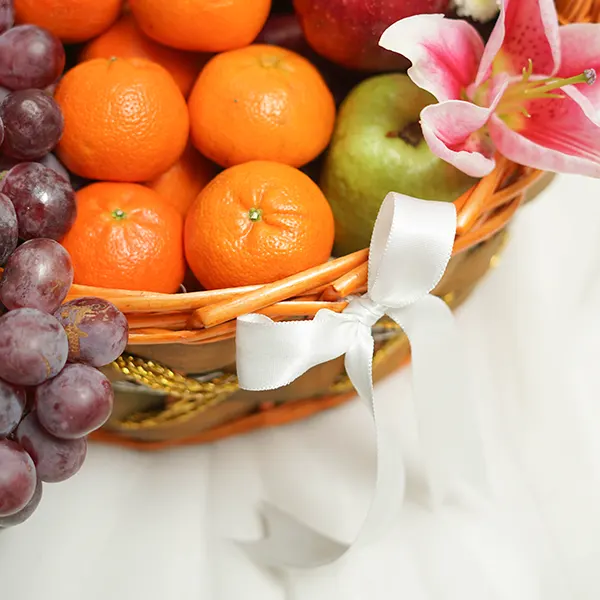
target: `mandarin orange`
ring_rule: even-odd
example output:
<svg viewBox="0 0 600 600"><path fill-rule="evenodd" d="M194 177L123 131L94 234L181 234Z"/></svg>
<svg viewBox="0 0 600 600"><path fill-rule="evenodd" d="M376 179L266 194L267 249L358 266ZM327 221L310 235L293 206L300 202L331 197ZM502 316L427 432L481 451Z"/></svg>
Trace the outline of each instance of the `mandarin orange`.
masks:
<svg viewBox="0 0 600 600"><path fill-rule="evenodd" d="M118 17L122 6L122 0L14 0L14 5L17 22L37 25L48 29L63 41L67 43L83 42L97 36L111 26Z"/></svg>
<svg viewBox="0 0 600 600"><path fill-rule="evenodd" d="M64 132L57 150L59 156L68 169L80 176L92 179L133 182L150 180L167 170L181 155L186 145L189 132L189 117L184 97L174 80L164 68L151 61L135 58L98 58L79 64L65 74L56 91L55 98L62 110L65 124Z"/></svg>
<svg viewBox="0 0 600 600"><path fill-rule="evenodd" d="M138 184L109 182L96 182L77 191L78 214L74 225L61 243L70 253L74 268L74 283L108 288L173 293L177 291L184 278L186 268L183 250L183 219L176 210L164 202L156 192Z"/></svg>
<svg viewBox="0 0 600 600"><path fill-rule="evenodd" d="M268 17L272 0L129 0L129 7L144 33L162 44L180 49L207 52L219 52L248 45L257 37Z"/></svg>
<svg viewBox="0 0 600 600"><path fill-rule="evenodd" d="M225 167L253 160L266 160L280 162L298 167L310 162L324 150L332 136L335 118L335 106L333 97L317 69L303 57L286 49L267 45L253 45L245 48L220 54L212 58L201 72L189 98L190 121L192 141L202 154Z"/></svg>
<svg viewBox="0 0 600 600"><path fill-rule="evenodd" d="M204 188L187 214L184 233L185 251L188 263L200 283L209 289L268 283L323 263L329 258L334 238L334 223L331 209L320 189L307 175L288 165L264 161L254 161L232 167L219 174Z"/></svg>

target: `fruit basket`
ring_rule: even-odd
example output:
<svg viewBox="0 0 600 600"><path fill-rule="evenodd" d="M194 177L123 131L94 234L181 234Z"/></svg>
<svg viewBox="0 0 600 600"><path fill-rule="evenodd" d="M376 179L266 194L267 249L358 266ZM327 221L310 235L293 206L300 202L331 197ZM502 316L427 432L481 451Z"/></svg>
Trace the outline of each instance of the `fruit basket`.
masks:
<svg viewBox="0 0 600 600"><path fill-rule="evenodd" d="M203 443L265 427L274 426L304 418L342 403L355 395L340 359L314 368L291 385L269 392L248 392L238 388L235 372L235 318L250 312L259 312L274 319L311 318L323 307L337 312L346 308L348 296L366 291L368 250L362 250L336 259L288 278L267 285L166 295L90 288L75 285L69 296L100 295L109 300L127 315L130 329L129 343L124 354L105 371L115 386L116 400L113 415L104 428L92 436L100 441L120 444L146 450L158 449L174 444ZM549 183L549 174L499 159L496 169L455 201L458 214L457 236L450 266L435 292L453 308L460 305L497 260L507 239L507 226L521 205ZM395 324L385 319L375 327L376 351L374 365L374 380L384 377L409 360L410 350L406 337ZM599 21L600 4L584 0L580 2L558 2L561 23Z"/></svg>
<svg viewBox="0 0 600 600"><path fill-rule="evenodd" d="M440 344L449 317L497 262L508 237L508 225L520 207L549 185L556 171L600 177L596 111L596 49L600 0L557 0L557 14L550 0L425 0L417 9L414 2L374 3L310 0L234 0L226 4L195 0L113 0L69 2L65 12L46 10L39 0L0 0L0 528L19 524L30 516L41 499L42 483L61 482L77 473L85 458L88 439L146 450L205 442L306 418L366 392L355 376L358 346L376 382L411 360L418 371L421 344L398 323L419 300L429 276L434 280L422 299L438 308L420 313ZM300 354L292 329L314 332L325 320L356 325L344 358L339 340L312 340L309 366L275 384L249 383L248 371L282 370ZM271 358L244 338L253 319L289 335ZM418 295L375 293L380 269ZM383 257L397 242L404 250L383 268Z"/></svg>

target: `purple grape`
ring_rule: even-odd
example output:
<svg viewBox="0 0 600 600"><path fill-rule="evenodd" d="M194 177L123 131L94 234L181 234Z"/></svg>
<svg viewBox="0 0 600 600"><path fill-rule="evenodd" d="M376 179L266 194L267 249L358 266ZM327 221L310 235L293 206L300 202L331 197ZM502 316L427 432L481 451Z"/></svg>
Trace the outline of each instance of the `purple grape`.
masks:
<svg viewBox="0 0 600 600"><path fill-rule="evenodd" d="M50 153L43 157L35 160L34 162L39 163L53 170L68 182L70 182L70 176L67 170L57 158L54 154ZM22 162L7 156L0 155L0 171L8 171Z"/></svg>
<svg viewBox="0 0 600 600"><path fill-rule="evenodd" d="M68 354L68 343L66 334L60 323L52 316L35 309L24 308L11 311L0 317L0 378L17 385L35 386L57 375L65 365Z"/></svg>
<svg viewBox="0 0 600 600"><path fill-rule="evenodd" d="M24 389L8 383L0 379L0 438L4 438L13 432L21 420L24 413L27 401L26 393Z"/></svg>
<svg viewBox="0 0 600 600"><path fill-rule="evenodd" d="M37 481L36 471L33 460L20 445L12 441L6 440L0 440L0 517L6 517L14 514L24 509L31 500L34 494Z"/></svg>
<svg viewBox="0 0 600 600"><path fill-rule="evenodd" d="M108 419L112 411L114 396L110 381L98 370L91 366L80 364L68 364L57 376L36 388L36 409L39 422L50 434L62 439L74 439L83 437L101 427Z"/></svg>
<svg viewBox="0 0 600 600"><path fill-rule="evenodd" d="M6 195L0 193L0 266L4 265L7 260L17 247L18 241L18 226L16 213L12 203Z"/></svg>
<svg viewBox="0 0 600 600"><path fill-rule="evenodd" d="M42 481L50 483L60 482L68 479L78 472L84 462L87 451L87 442L85 438L67 440L54 437L41 426L35 412L31 412L19 425L16 432L17 440L29 454L35 464L38 476Z"/></svg>
<svg viewBox="0 0 600 600"><path fill-rule="evenodd" d="M27 241L17 248L8 260L0 284L0 301L10 310L21 308L33 308L52 314L63 302L73 282L73 266L68 252L57 242L51 239L41 238Z"/></svg>
<svg viewBox="0 0 600 600"><path fill-rule="evenodd" d="M59 39L47 30L34 25L21 25L8 30L0 36L0 85L13 90L19 90L33 88L42 89L56 81L63 71L65 64L65 51Z"/></svg>
<svg viewBox="0 0 600 600"><path fill-rule="evenodd" d="M28 162L16 165L5 176L1 184L0 192L8 196L14 205L19 225L19 237L25 240L36 238L48 238L59 240L69 231L76 218L76 202L75 195L69 183L53 170L35 162Z"/></svg>
<svg viewBox="0 0 600 600"><path fill-rule="evenodd" d="M7 517L0 517L0 529L16 526L21 524L30 518L37 508L41 500L43 493L43 484L38 478L34 494L29 502L23 509L16 513Z"/></svg>
<svg viewBox="0 0 600 600"><path fill-rule="evenodd" d="M121 355L127 345L128 335L128 325L126 317L112 304L104 299L93 297L84 297L65 303L55 312L55 316L65 329L69 343L69 355L68 360L71 362L86 363L95 367L100 367L111 363Z"/></svg>
<svg viewBox="0 0 600 600"><path fill-rule="evenodd" d="M0 0L0 34L4 33L14 25L14 9L13 0Z"/></svg>
<svg viewBox="0 0 600 600"><path fill-rule="evenodd" d="M54 99L41 90L32 89L12 92L5 98L0 106L0 117L4 124L4 133L5 137L2 149L5 154L14 158L27 161L42 158L58 144L64 128L64 121L61 110Z"/></svg>

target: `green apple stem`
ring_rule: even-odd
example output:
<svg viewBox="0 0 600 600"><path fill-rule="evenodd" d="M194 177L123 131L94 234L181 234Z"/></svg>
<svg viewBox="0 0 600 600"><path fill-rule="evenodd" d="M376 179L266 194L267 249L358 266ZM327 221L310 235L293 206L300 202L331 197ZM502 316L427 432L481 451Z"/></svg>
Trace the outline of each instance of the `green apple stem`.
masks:
<svg viewBox="0 0 600 600"><path fill-rule="evenodd" d="M386 137L391 138L400 138L406 143L416 148L423 140L422 130L419 122L412 122L407 125L400 131L391 131L386 134Z"/></svg>

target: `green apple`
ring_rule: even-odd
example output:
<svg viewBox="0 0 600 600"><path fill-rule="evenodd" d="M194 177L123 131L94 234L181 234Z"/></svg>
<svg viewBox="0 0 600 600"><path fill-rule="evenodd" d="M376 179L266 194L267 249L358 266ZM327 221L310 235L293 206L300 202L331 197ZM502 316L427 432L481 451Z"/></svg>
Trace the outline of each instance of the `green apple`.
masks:
<svg viewBox="0 0 600 600"><path fill-rule="evenodd" d="M342 255L368 247L376 217L386 194L392 191L427 200L453 201L476 181L434 155L423 138L419 122L421 109L436 101L434 97L417 86L405 74L386 74L369 78L354 88L340 107L336 127L321 176L321 187L332 207L336 223L335 254Z"/></svg>

